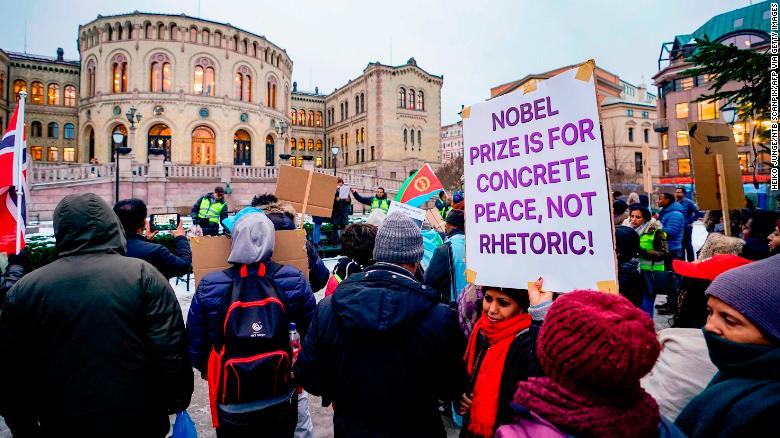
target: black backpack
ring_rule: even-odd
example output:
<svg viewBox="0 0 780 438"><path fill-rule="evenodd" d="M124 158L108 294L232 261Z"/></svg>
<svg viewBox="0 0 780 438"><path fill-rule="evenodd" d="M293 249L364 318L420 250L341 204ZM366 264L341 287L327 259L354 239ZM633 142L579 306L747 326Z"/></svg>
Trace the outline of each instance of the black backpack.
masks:
<svg viewBox="0 0 780 438"><path fill-rule="evenodd" d="M276 398L290 393L293 386L291 375L292 352L289 339L287 307L284 294L279 292L271 279L281 266L275 262L234 268L223 271L233 279L233 286L225 300L222 345L219 355L220 365L220 380L216 403L224 405L245 403Z"/></svg>

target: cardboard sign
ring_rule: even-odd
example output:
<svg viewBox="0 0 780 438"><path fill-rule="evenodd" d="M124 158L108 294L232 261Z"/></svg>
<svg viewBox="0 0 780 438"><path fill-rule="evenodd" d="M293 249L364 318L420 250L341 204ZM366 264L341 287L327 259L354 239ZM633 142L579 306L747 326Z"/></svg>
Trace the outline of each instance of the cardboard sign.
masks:
<svg viewBox="0 0 780 438"><path fill-rule="evenodd" d="M279 169L279 174L277 180L276 195L278 199L291 203L297 212L314 216L331 217L337 183L337 177L283 164Z"/></svg>
<svg viewBox="0 0 780 438"><path fill-rule="evenodd" d="M421 228L426 216L425 210L418 208L399 202L392 200L387 213L388 216L395 212L400 212L407 216Z"/></svg>
<svg viewBox="0 0 780 438"><path fill-rule="evenodd" d="M204 236L190 238L192 250L192 264L196 287L204 276L208 273L225 269L229 267L228 259L231 248L231 239L227 236ZM271 261L282 264L294 266L302 272L308 280L308 262L305 241L305 230L284 230L275 232L275 244Z"/></svg>
<svg viewBox="0 0 780 438"><path fill-rule="evenodd" d="M469 271L479 285L521 288L540 277L544 278L545 290L563 292L579 289L596 289L599 282L616 281L616 273L611 208L595 87L594 65L592 61L539 83L533 92L519 91L471 106L468 117L464 117L464 151L466 206L466 251Z"/></svg>
<svg viewBox="0 0 780 438"><path fill-rule="evenodd" d="M737 148L732 129L726 123L692 122L688 124L696 192L696 202L700 210L722 209L721 196L726 192L729 209L742 208L744 202L744 191L737 153ZM720 187L715 156L721 154L723 161L723 168L725 179L725 187Z"/></svg>
<svg viewBox="0 0 780 438"><path fill-rule="evenodd" d="M432 228L440 232L444 232L444 227L446 223L441 217L439 211L433 208L426 211L426 215L425 216L427 221Z"/></svg>

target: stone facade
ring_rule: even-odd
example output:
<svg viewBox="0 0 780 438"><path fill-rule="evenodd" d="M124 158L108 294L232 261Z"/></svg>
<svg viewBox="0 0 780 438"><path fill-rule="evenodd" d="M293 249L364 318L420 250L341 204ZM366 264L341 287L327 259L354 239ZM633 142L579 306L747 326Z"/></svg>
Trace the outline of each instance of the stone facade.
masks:
<svg viewBox="0 0 780 438"><path fill-rule="evenodd" d="M290 114L291 126L290 140L286 152L291 155L290 164L301 167L303 163L303 156L312 156L314 167L332 167L332 159L329 147L325 147L325 102L326 96L319 93L319 89L315 88L314 92L299 91L294 81L293 87Z"/></svg>
<svg viewBox="0 0 780 438"><path fill-rule="evenodd" d="M69 162L78 161L77 149L79 62L65 60L63 51L59 48L57 58L11 52L0 54L0 65L5 61L7 67L0 74L1 94L0 103L0 126L5 129L17 105L16 95L21 91L28 92L25 109L25 122L28 152L35 159L40 161Z"/></svg>
<svg viewBox="0 0 780 438"><path fill-rule="evenodd" d="M463 152L464 148L463 143L463 129L462 120L455 123L441 127L441 151L440 155L442 164L446 164L456 159L463 157Z"/></svg>

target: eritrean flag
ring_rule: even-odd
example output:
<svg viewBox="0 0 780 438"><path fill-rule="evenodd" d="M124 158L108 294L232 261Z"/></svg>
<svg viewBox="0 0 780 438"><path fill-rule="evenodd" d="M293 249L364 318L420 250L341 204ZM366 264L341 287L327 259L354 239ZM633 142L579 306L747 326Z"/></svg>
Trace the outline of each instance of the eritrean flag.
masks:
<svg viewBox="0 0 780 438"><path fill-rule="evenodd" d="M441 183L427 163L405 180L394 200L418 208L443 188Z"/></svg>

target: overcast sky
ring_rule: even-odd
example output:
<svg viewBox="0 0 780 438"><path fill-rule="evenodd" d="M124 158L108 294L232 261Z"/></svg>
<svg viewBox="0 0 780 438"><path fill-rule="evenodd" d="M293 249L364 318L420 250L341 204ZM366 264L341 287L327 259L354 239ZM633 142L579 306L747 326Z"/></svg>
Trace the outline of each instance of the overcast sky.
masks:
<svg viewBox="0 0 780 438"><path fill-rule="evenodd" d="M615 0L593 1L535 0L470 1L464 0L393 0L389 1L305 0L282 1L220 0L169 0L139 0L124 2L97 0L0 0L3 21L0 48L11 51L24 51L25 20L27 24L26 52L54 56L58 47L64 47L66 59L78 59L76 40L78 26L95 19L98 14L109 15L138 10L144 12L183 13L233 25L250 32L262 35L286 50L294 62L293 80L297 81L300 89L329 92L360 74L370 61L399 65L414 55L419 66L431 73L445 76L442 94L442 125L457 121L460 107L488 98L490 87L531 74L594 58L598 65L635 84L648 83L657 69L657 59L662 44L677 35L690 33L714 15L748 5L750 0L672 0L650 1Z"/></svg>

